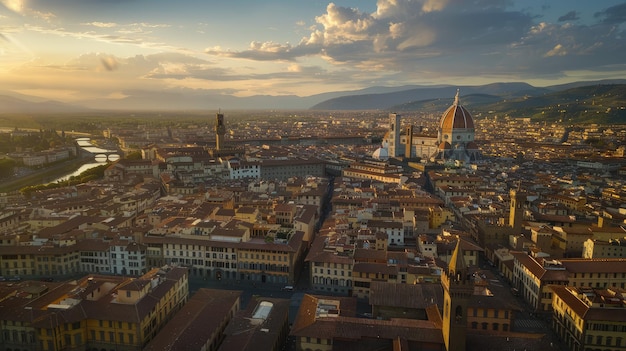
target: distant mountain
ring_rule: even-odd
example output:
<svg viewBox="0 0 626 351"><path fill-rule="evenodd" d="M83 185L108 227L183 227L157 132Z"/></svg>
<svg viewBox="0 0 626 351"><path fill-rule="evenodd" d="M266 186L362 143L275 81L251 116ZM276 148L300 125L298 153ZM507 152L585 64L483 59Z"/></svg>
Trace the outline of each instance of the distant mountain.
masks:
<svg viewBox="0 0 626 351"><path fill-rule="evenodd" d="M568 121L572 123L626 123L626 84L598 84L576 87L554 92L550 91L536 96L512 94L505 98L499 95L473 94L461 96L461 103L476 117L493 115L517 117L524 117L551 122ZM418 111L428 113L443 113L454 101L449 98L444 99L429 99L393 106L388 110L397 112L406 111Z"/></svg>
<svg viewBox="0 0 626 351"><path fill-rule="evenodd" d="M188 89L161 91L129 90L123 92L125 98L113 100L104 98L80 101L73 104L45 100L41 98L0 90L0 113L71 113L87 111L202 111L222 109L243 110L296 110L300 109L325 110L349 110L428 111L429 106L433 112L440 112L452 103L457 90L460 89L461 100L463 104L481 113L487 113L492 110L500 114L513 113L532 113L530 103L545 106L553 101L545 97L549 94L587 86L614 84L626 84L626 80L606 80L604 81L580 82L544 87L535 87L523 82L498 83L476 86L459 86L443 85L427 86L411 85L396 87L384 87L376 86L358 90L330 92L303 97L292 95L275 96L261 95L246 97L237 97Z"/></svg>
<svg viewBox="0 0 626 351"><path fill-rule="evenodd" d="M626 79L585 82L577 82L539 88L523 83L497 83L479 86L459 86L421 87L398 92L344 96L328 100L313 106L312 109L331 110L364 110L369 109L386 110L391 112L414 111L429 113L441 113L453 103L457 87L460 91L461 102L475 117L493 115L524 117L551 122L568 121L572 123L626 123Z"/></svg>
<svg viewBox="0 0 626 351"><path fill-rule="evenodd" d="M479 86L439 86L433 87L429 86L419 87L403 91L374 94L343 96L328 100L315 105L310 109L317 110L392 110L399 106L403 106L407 107L410 102L442 98L447 98L452 102L458 88L462 95L480 94L495 95L508 98L530 94L540 94L549 91L544 88L536 88L526 83L495 83Z"/></svg>
<svg viewBox="0 0 626 351"><path fill-rule="evenodd" d="M108 99L98 99L81 102L84 105L99 109L136 110L215 110L220 108L225 109L298 109L303 110L324 101L340 97L360 96L367 94L373 94L396 93L415 88L417 86L402 86L400 87L371 87L359 90L349 91L329 92L303 97L292 95L273 96L269 95L258 95L247 97L238 97L226 95L209 93L199 93L195 91L166 91L160 92L135 90L124 92L128 97L112 101Z"/></svg>
<svg viewBox="0 0 626 351"><path fill-rule="evenodd" d="M86 111L89 109L83 107L67 104L61 102L48 100L49 101L39 100L38 102L37 98L32 98L36 101L29 101L24 99L6 95L0 95L0 114L7 113L34 113L38 114L45 113L66 113ZM30 98L25 96L24 96L26 98Z"/></svg>

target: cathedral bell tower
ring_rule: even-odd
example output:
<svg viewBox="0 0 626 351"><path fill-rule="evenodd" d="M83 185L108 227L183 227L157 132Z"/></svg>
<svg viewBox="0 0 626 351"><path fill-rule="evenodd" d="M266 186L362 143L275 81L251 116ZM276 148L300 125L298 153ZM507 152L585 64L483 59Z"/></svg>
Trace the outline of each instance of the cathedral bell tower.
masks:
<svg viewBox="0 0 626 351"><path fill-rule="evenodd" d="M444 301L442 321L443 321L442 332L445 346L447 351L466 351L467 312L468 306L471 297L474 291L474 282L469 272L465 262L463 249L461 247L463 241L459 238L450 260L447 272L443 274L441 279L444 292Z"/></svg>

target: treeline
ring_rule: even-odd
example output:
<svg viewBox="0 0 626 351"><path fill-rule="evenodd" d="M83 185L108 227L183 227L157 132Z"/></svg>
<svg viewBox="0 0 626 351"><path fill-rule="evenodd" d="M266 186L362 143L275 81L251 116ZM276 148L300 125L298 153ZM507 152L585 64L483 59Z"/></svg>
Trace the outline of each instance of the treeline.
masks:
<svg viewBox="0 0 626 351"><path fill-rule="evenodd" d="M30 186L25 187L20 189L20 193L28 197L34 192L44 190L54 189L63 187L76 185L86 183L93 180L102 179L104 176L104 171L110 166L110 162L102 165L91 168L81 173L80 175L71 177L67 180L60 182L55 183L41 184Z"/></svg>
<svg viewBox="0 0 626 351"><path fill-rule="evenodd" d="M15 160L10 159L6 158L4 159L0 159L0 178L7 177L9 177L13 175L14 168L16 164Z"/></svg>
<svg viewBox="0 0 626 351"><path fill-rule="evenodd" d="M71 144L73 140L67 138L64 132L58 133L54 130L48 129L41 129L39 132L35 131L23 132L25 131L18 131L21 133L0 133L0 153L9 153L17 151L17 149L31 149L34 151L41 151Z"/></svg>

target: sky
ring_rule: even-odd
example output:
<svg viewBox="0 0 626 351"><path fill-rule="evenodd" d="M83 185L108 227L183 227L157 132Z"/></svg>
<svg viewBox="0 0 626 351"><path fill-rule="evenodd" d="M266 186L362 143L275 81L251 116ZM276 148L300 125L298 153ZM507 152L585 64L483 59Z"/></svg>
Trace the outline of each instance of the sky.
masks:
<svg viewBox="0 0 626 351"><path fill-rule="evenodd" d="M626 78L626 1L602 0L359 0L330 2L315 0L179 0L0 0L0 95L6 91L66 102L83 102L99 99L116 100L131 96L162 92L225 95L240 97L259 95L287 95L308 96L325 92L355 90L375 86L434 85L438 84L477 85L495 82L525 81L538 87L582 80Z"/></svg>

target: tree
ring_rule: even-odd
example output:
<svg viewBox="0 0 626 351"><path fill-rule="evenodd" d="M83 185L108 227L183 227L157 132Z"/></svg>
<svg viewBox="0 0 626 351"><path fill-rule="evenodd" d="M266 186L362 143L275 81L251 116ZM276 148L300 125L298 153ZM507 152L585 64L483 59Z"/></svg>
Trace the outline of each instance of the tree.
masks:
<svg viewBox="0 0 626 351"><path fill-rule="evenodd" d="M13 175L14 169L16 162L12 159L6 159L6 158L0 160L0 177L8 177Z"/></svg>

